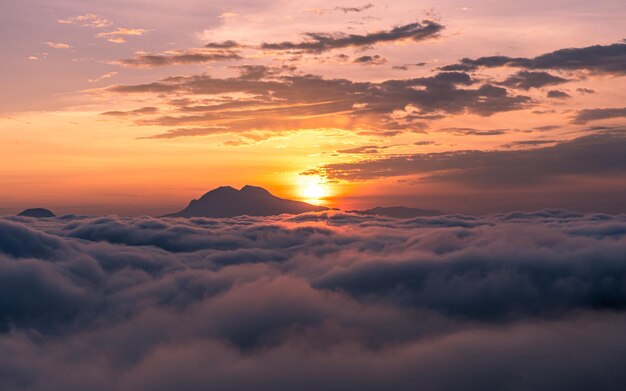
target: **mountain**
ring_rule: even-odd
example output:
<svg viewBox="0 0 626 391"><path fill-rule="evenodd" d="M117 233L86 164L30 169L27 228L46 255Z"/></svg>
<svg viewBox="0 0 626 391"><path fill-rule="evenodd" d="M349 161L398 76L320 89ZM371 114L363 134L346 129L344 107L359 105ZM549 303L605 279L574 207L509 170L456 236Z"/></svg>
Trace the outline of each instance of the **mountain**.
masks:
<svg viewBox="0 0 626 391"><path fill-rule="evenodd" d="M355 210L349 212L365 215L377 215L398 218L408 218L428 216L433 216L444 215L445 213L437 210L427 209L414 208L410 208L402 206L396 206L394 207L378 207L366 210L361 211Z"/></svg>
<svg viewBox="0 0 626 391"><path fill-rule="evenodd" d="M284 214L297 214L327 210L328 208L312 205L304 202L282 199L273 195L268 191L260 187L246 185L240 190L227 186L223 186L210 191L197 200L192 200L186 208L176 213L166 215L162 217L231 217L243 215L256 216L264 216Z"/></svg>
<svg viewBox="0 0 626 391"><path fill-rule="evenodd" d="M54 213L49 210L42 208L30 208L32 209L27 209L19 213L18 216L30 217L39 218L45 218L56 217Z"/></svg>

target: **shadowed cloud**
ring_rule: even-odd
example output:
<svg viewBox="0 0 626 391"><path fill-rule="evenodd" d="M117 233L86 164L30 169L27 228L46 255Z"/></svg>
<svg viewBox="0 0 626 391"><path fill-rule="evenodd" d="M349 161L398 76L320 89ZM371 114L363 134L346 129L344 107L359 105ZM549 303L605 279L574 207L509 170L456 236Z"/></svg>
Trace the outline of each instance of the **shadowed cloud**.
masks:
<svg viewBox="0 0 626 391"><path fill-rule="evenodd" d="M338 127L348 130L375 132L383 135L387 132L406 131L422 132L425 127L424 121L443 118L443 113L454 114L471 113L486 116L501 112L524 109L533 103L528 96L511 94L506 88L487 84L480 84L466 73L458 72L440 72L433 76L379 82L356 82L345 79L327 79L313 75L289 75L293 70L289 68L272 68L260 66L242 66L238 77L219 79L204 75L166 78L149 84L111 86L108 91L124 94L135 94L139 93L175 95L186 94L187 98L196 95L222 95L240 93L251 97L209 105L188 104L175 106L169 115L153 118L138 119L136 123L140 125L156 125L178 127L154 136L156 138L172 138L182 136L264 131L275 132Z"/></svg>
<svg viewBox="0 0 626 391"><path fill-rule="evenodd" d="M300 42L296 42L286 41L278 43L263 43L260 49L271 50L297 50L307 52L314 52L318 53L335 49L350 47L361 47L403 40L411 40L417 42L437 37L444 27L440 24L429 20L425 20L420 23L413 23L395 27L389 30L380 31L363 35L353 34L333 33L308 33L304 34L307 39Z"/></svg>
<svg viewBox="0 0 626 391"><path fill-rule="evenodd" d="M218 61L225 61L240 60L241 56L237 52L229 50L192 49L188 50L179 50L167 52L160 54L156 54L140 53L133 58L118 60L115 63L128 67L149 68L161 67L175 65L195 64Z"/></svg>
<svg viewBox="0 0 626 391"><path fill-rule="evenodd" d="M426 179L442 181L456 181L478 185L518 184L528 184L565 175L608 175L626 172L626 156L623 152L626 147L626 137L622 131L580 137L573 140L559 143L555 146L529 150L509 151L498 150L488 151L478 151L474 150L394 156L351 163L330 164L321 168L329 179L366 180L384 177L418 174L426 174ZM581 154L585 155L587 159L580 159Z"/></svg>
<svg viewBox="0 0 626 391"><path fill-rule="evenodd" d="M626 356L625 277L626 220L619 216L547 210L477 217L457 215L401 219L334 212L313 213L287 218L183 219L68 217L43 221L16 217L0 219L0 339L3 389L53 390L282 389L382 389L443 388L490 389L513 383L521 387L542 390L569 388L582 384L604 385L625 381L622 368Z"/></svg>
<svg viewBox="0 0 626 391"><path fill-rule="evenodd" d="M474 71L480 68L487 68L504 66L517 67L529 69L543 69L566 70L572 71L577 70L585 70L595 73L602 73L620 75L626 74L626 43L617 43L609 45L597 45L580 48L571 48L561 49L532 58L497 56L481 57L476 59L464 58L459 63L442 67L443 70L456 71Z"/></svg>

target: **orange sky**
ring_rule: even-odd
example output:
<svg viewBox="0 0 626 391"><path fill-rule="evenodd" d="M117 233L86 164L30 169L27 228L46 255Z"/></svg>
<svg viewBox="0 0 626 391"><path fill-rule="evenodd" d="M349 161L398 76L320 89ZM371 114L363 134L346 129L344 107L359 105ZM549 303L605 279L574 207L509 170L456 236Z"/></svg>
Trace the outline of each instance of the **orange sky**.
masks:
<svg viewBox="0 0 626 391"><path fill-rule="evenodd" d="M205 2L125 1L69 3L41 0L0 4L0 49L4 52L0 73L0 215L35 206L49 207L60 213L127 214L161 214L175 210L219 185L260 185L285 198L308 199L313 186L323 199L309 201L346 209L400 204L458 212L478 212L549 207L617 211L623 208L624 163L610 146L621 145L626 118L626 48L623 25L626 9L624 1L547 1L524 4L489 1L398 2L254 1ZM460 151L504 151L459 163ZM543 173L535 173L532 161L557 162ZM495 55L507 57L500 65L479 58ZM578 164L573 156L593 162L586 166ZM510 181L495 180L499 175L512 176ZM517 150L542 150L520 155ZM509 171L500 170L503 161Z"/></svg>

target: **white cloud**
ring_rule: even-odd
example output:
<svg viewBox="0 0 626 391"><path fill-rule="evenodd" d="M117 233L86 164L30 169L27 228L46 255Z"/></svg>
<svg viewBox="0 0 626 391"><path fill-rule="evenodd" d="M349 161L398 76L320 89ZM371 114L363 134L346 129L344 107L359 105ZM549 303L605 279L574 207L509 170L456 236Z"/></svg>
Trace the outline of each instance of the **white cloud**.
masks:
<svg viewBox="0 0 626 391"><path fill-rule="evenodd" d="M48 41L48 42L44 43L48 46L55 49L60 49L65 50L70 49L73 47L71 45L64 43L52 42Z"/></svg>

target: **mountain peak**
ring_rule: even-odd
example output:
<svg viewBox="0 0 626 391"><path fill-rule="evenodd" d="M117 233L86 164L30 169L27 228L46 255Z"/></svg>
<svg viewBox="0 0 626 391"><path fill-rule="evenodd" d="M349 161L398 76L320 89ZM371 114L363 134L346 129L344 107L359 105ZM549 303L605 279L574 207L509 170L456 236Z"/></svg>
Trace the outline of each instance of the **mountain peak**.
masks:
<svg viewBox="0 0 626 391"><path fill-rule="evenodd" d="M41 208L30 208L32 209L27 209L19 213L18 216L28 217L41 218L45 218L56 217L54 213L47 209Z"/></svg>
<svg viewBox="0 0 626 391"><path fill-rule="evenodd" d="M176 213L170 214L163 217L213 217L218 218L244 215L255 216L266 216L284 214L297 214L327 210L327 208L310 204L303 202L284 199L274 196L267 190L261 187L249 185L245 185L240 191L230 186L219 187L206 193L198 200L192 200L186 208Z"/></svg>
<svg viewBox="0 0 626 391"><path fill-rule="evenodd" d="M271 193L267 190L261 187L249 185L245 185L245 186L241 188L240 192L252 195L271 195Z"/></svg>

